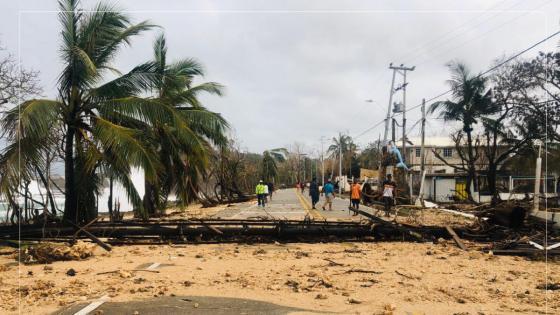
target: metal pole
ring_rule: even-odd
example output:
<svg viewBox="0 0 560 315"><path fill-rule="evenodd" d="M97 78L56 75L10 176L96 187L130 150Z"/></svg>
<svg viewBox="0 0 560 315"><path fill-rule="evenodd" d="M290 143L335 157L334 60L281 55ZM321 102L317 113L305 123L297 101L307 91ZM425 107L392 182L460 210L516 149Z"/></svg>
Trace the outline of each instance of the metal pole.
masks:
<svg viewBox="0 0 560 315"><path fill-rule="evenodd" d="M396 122L394 118L392 118L392 141L395 146L396 144L396 127L395 129Z"/></svg>
<svg viewBox="0 0 560 315"><path fill-rule="evenodd" d="M426 120L425 103L425 99L422 100L422 105L421 109L422 113L421 132L421 171L425 171L425 151L424 153L425 147L425 126Z"/></svg>
<svg viewBox="0 0 560 315"><path fill-rule="evenodd" d="M321 169L322 179L321 181L323 187L325 183L324 166L324 136L323 136L320 138L321 142Z"/></svg>
<svg viewBox="0 0 560 315"><path fill-rule="evenodd" d="M539 210L540 187L541 173L542 158L541 157L541 145L539 142L539 146L538 157L536 161L535 181L534 190L533 203L533 207L532 212L535 213Z"/></svg>
<svg viewBox="0 0 560 315"><path fill-rule="evenodd" d="M406 162L406 85L407 87L406 76L407 71L405 68L403 75L403 98L402 119L402 156L403 162L407 163Z"/></svg>
<svg viewBox="0 0 560 315"><path fill-rule="evenodd" d="M423 194L424 190L424 184L426 172L425 169L425 158L424 154L425 146L425 125L426 121L425 104L425 99L422 100L422 105L421 109L422 113L421 130L421 146L420 155L421 163L420 161L421 167L421 178L420 189L416 203L422 206L424 206Z"/></svg>
<svg viewBox="0 0 560 315"><path fill-rule="evenodd" d="M391 117L391 109L393 96L394 92L394 88L395 78L397 70L396 68L392 68L392 64L391 63L390 68L393 69L393 72L389 100L387 114L385 121L385 128L383 140L383 146L387 145L388 134L390 121Z"/></svg>
<svg viewBox="0 0 560 315"><path fill-rule="evenodd" d="M339 181L339 194L341 194L342 188L341 182L342 174L342 154L341 145L340 141L339 142ZM339 136L339 140L340 140L341 136L340 138Z"/></svg>

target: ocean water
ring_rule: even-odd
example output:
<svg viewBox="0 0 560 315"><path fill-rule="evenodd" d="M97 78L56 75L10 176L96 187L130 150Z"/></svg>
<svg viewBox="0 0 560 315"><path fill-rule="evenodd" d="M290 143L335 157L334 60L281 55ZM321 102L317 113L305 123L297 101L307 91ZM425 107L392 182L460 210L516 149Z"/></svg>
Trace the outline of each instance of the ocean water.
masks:
<svg viewBox="0 0 560 315"><path fill-rule="evenodd" d="M133 207L129 200L125 189L119 183L114 183L113 192L113 202L118 201L120 202L121 212L129 211L133 210ZM132 169L131 178L140 196L143 196L144 192L144 180L143 171L139 169ZM37 181L32 181L29 187L30 192L35 200L40 200L46 199L46 191ZM108 209L109 187L104 187L101 194L98 197L98 209L99 213L107 213ZM8 206L7 202L0 201L0 222L5 222ZM64 209L64 196L55 194L54 197L56 203L59 210ZM24 198L19 198L18 202L22 207L24 203ZM42 207L35 203L35 208Z"/></svg>

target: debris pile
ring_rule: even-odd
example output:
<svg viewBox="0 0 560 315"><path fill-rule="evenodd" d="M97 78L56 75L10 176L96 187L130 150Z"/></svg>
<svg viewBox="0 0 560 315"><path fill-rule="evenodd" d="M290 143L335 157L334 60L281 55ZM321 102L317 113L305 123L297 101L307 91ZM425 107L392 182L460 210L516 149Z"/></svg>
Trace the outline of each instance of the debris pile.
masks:
<svg viewBox="0 0 560 315"><path fill-rule="evenodd" d="M27 247L23 253L21 258L23 262L27 264L38 263L50 263L56 261L79 260L87 258L93 255L95 247L94 244L79 241L73 245L66 243L49 243L51 242L40 243Z"/></svg>

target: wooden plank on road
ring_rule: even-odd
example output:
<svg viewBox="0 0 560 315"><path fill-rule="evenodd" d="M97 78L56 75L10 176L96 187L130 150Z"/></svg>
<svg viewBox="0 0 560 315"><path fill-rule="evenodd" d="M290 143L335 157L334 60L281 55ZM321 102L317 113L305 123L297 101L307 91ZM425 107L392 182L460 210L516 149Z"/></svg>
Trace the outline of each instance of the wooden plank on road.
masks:
<svg viewBox="0 0 560 315"><path fill-rule="evenodd" d="M450 234L457 245L458 247L465 251L468 251L468 249L461 240L452 228L449 225L445 226L445 227L448 233Z"/></svg>

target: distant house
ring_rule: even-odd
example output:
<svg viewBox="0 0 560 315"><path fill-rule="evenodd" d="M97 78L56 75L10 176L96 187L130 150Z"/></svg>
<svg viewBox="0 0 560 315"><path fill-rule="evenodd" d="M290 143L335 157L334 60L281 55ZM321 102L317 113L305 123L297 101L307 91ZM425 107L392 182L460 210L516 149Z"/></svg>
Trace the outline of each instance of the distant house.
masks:
<svg viewBox="0 0 560 315"><path fill-rule="evenodd" d="M425 165L426 175L423 190L424 198L438 202L450 202L467 199L466 174L453 168L452 166L461 166L462 162L455 144L450 137L425 137ZM534 182L534 177L528 176L514 176L500 165L498 168L499 172L497 186L501 199L511 199L522 198L533 192ZM412 144L406 147L406 158L407 164L413 173L413 190L415 194L419 192L421 176L420 172L421 166L421 139L411 139ZM477 200L483 202L489 201L491 197L486 189L486 177L482 174L478 176L480 192L474 191L472 196ZM543 175L544 183L542 192L554 193L559 181L558 174ZM476 164L477 170L483 172L487 166L484 155L481 151ZM436 156L436 153L446 161L444 162Z"/></svg>

